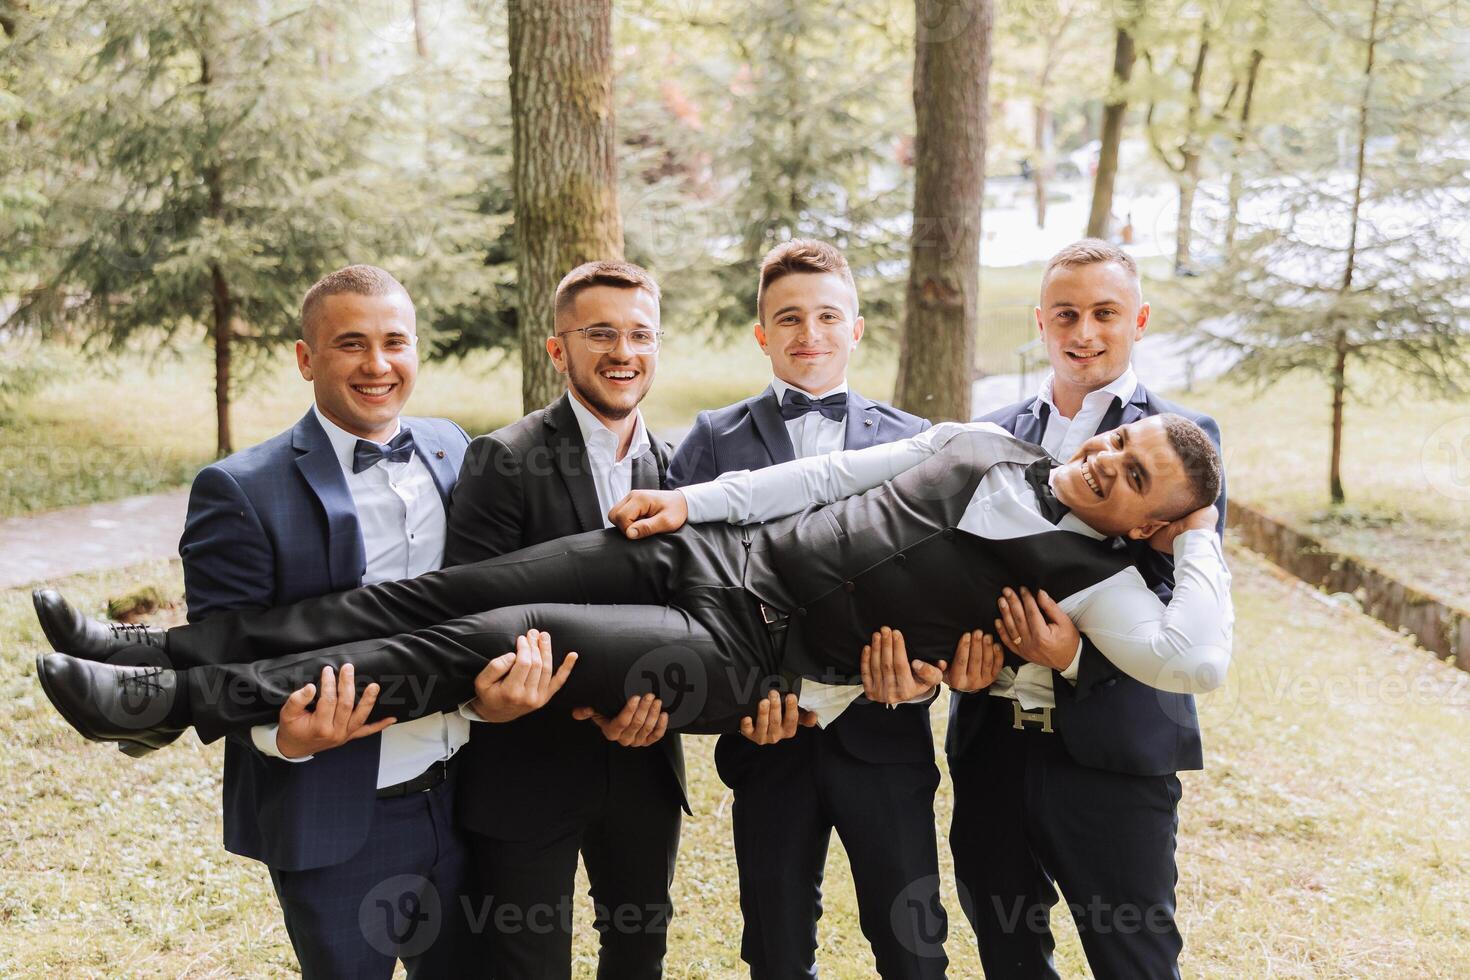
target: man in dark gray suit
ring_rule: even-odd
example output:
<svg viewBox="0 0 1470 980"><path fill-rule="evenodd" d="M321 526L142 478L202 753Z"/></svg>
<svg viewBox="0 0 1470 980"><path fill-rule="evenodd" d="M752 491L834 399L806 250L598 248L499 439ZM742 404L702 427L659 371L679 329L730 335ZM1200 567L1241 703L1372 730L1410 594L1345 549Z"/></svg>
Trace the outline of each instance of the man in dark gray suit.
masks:
<svg viewBox="0 0 1470 980"><path fill-rule="evenodd" d="M686 797L682 747L678 735L663 736L668 718L656 698L634 698L612 719L586 711L537 711L506 724L475 724L462 766L459 812L479 874L497 967L506 977L570 977L575 872L580 853L587 870L601 944L598 975L613 980L659 977L672 910L669 895ZM446 566L478 562L562 537L609 527L604 515L630 490L659 489L668 466L669 446L647 432L638 406L655 379L660 339L659 287L643 268L624 262L590 262L569 272L555 292L555 335L547 340L548 353L570 388L550 405L471 443L453 495L445 551ZM549 910L539 924L533 910Z"/></svg>

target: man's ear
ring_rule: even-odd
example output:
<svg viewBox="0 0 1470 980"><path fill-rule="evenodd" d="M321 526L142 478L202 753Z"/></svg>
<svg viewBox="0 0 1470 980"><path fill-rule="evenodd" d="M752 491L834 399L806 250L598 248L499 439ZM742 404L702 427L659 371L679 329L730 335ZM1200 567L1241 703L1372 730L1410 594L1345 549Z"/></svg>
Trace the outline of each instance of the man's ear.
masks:
<svg viewBox="0 0 1470 980"><path fill-rule="evenodd" d="M761 349L763 353L769 355L767 339L762 323L758 320L753 327L753 335Z"/></svg>
<svg viewBox="0 0 1470 980"><path fill-rule="evenodd" d="M854 322L854 326L851 345L854 350L863 337L865 330L865 321L862 316L858 316Z"/></svg>
<svg viewBox="0 0 1470 980"><path fill-rule="evenodd" d="M1147 303L1143 303L1140 308L1137 320L1136 327L1135 340L1141 339L1146 329L1151 311L1151 306Z"/></svg>
<svg viewBox="0 0 1470 980"><path fill-rule="evenodd" d="M554 366L559 373L564 375L568 373L565 349L559 337L553 336L547 338L546 345L546 350L552 361Z"/></svg>
<svg viewBox="0 0 1470 980"><path fill-rule="evenodd" d="M295 346L295 351L298 369L304 380L310 381L314 380L311 365L311 349L305 340L297 339Z"/></svg>
<svg viewBox="0 0 1470 980"><path fill-rule="evenodd" d="M1127 531L1127 537L1133 540L1146 540L1162 529L1168 526L1170 522L1158 519L1151 519L1142 524Z"/></svg>

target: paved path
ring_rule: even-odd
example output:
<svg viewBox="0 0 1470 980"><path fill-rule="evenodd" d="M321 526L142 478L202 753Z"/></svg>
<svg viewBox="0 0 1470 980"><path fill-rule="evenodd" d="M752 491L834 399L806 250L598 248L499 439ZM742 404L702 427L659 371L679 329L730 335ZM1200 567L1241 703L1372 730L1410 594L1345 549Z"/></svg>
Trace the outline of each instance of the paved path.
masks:
<svg viewBox="0 0 1470 980"><path fill-rule="evenodd" d="M177 546L184 524L188 491L182 489L161 494L142 496L0 520L0 588L10 588L82 572L100 570L150 560L177 557Z"/></svg>
<svg viewBox="0 0 1470 980"><path fill-rule="evenodd" d="M11 588L82 572L102 570L148 560L175 558L185 516L188 490L181 490L0 520L0 588ZM1187 353L1185 338L1177 335L1146 336L1134 349L1134 365L1140 377L1155 391L1180 390L1223 373L1231 364L1228 355ZM975 382L972 396L973 412L977 416L1032 394L1041 380L1040 371L1027 375L994 375ZM688 430L664 430L659 434L675 442Z"/></svg>

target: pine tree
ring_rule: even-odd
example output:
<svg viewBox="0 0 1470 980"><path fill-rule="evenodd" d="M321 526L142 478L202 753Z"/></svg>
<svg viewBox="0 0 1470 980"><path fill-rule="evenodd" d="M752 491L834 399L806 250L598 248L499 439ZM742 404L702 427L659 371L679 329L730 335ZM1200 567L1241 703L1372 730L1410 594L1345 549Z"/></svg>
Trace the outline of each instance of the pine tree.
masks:
<svg viewBox="0 0 1470 980"><path fill-rule="evenodd" d="M44 226L35 231L33 244L59 256L53 269L27 294L13 322L80 327L102 350L148 336L160 342L202 331L214 349L218 453L231 453L230 406L238 355L248 356L295 332L299 298L313 279L348 260L389 264L417 229L401 218L422 202L395 172L374 166L367 149L382 146L386 95L374 79L334 69L330 27L350 22L343 11L312 3L231 4L218 0L72 0L34 29L49 43L79 46L89 53L81 74L52 98L36 97L46 124L29 146L55 162Z"/></svg>
<svg viewBox="0 0 1470 980"><path fill-rule="evenodd" d="M1271 171L1247 183L1241 206L1240 237L1230 259L1193 291L1197 315L1208 325L1205 342L1241 353L1238 376L1269 382L1300 370L1324 377L1333 394L1328 488L1333 505L1345 502L1341 473L1345 412L1354 365L1374 366L1375 377L1405 380L1424 390L1457 393L1470 384L1470 324L1464 311L1470 291L1470 248L1461 225L1445 218L1470 209L1470 78L1456 52L1452 5L1424 7L1406 0L1341 0L1330 10L1307 7L1307 22L1294 36L1321 38L1297 56L1314 69L1325 104L1317 127L1304 126L1270 158Z"/></svg>

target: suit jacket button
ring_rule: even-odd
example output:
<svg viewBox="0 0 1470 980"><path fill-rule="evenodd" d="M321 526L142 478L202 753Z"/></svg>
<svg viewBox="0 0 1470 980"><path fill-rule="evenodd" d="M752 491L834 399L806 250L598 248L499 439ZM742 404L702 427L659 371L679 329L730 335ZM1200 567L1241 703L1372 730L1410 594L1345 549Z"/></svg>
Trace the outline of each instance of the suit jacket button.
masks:
<svg viewBox="0 0 1470 980"><path fill-rule="evenodd" d="M804 607L798 607L795 611L797 616L804 617L807 615L807 609Z"/></svg>
<svg viewBox="0 0 1470 980"><path fill-rule="evenodd" d="M955 536L955 530L952 528L944 528L941 535L945 541L953 540Z"/></svg>
<svg viewBox="0 0 1470 980"><path fill-rule="evenodd" d="M907 561L907 555L902 552L896 554L894 560L899 563L903 563Z"/></svg>
<svg viewBox="0 0 1470 980"><path fill-rule="evenodd" d="M843 586L844 590L849 593L855 592L856 586L853 581L846 581Z"/></svg>

